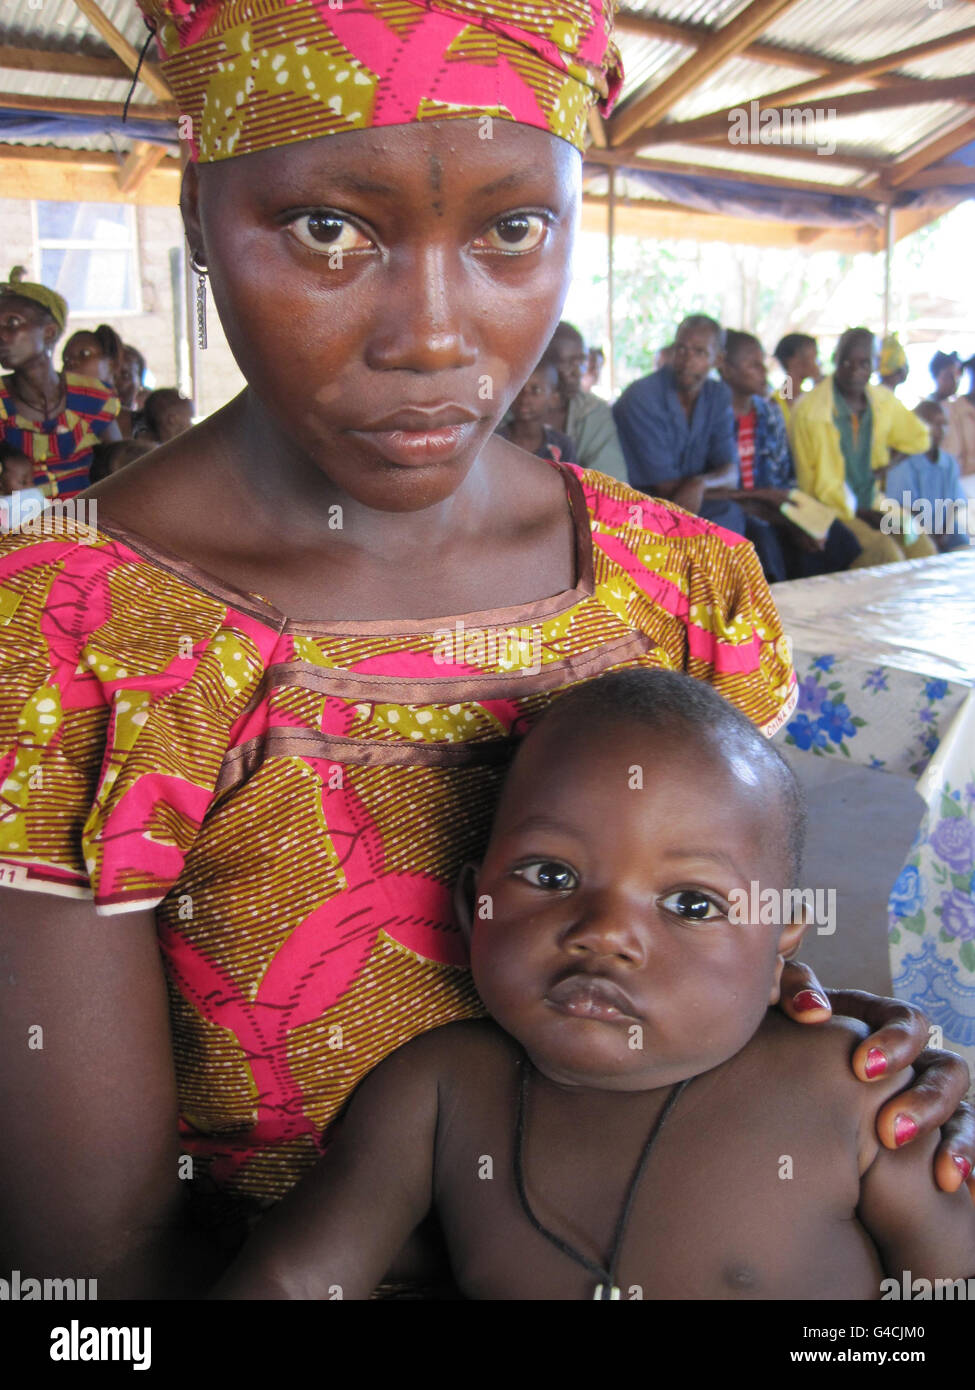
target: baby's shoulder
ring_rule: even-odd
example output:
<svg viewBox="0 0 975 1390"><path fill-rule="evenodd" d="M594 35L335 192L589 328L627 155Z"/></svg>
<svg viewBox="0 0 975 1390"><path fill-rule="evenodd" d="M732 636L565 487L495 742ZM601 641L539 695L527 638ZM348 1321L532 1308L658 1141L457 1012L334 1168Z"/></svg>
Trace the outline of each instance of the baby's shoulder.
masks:
<svg viewBox="0 0 975 1390"><path fill-rule="evenodd" d="M509 1071L522 1054L519 1046L490 1019L476 1019L447 1024L417 1036L388 1056L381 1064L383 1068L419 1072L435 1076L442 1083L471 1083L482 1079L501 1068Z"/></svg>
<svg viewBox="0 0 975 1390"><path fill-rule="evenodd" d="M778 1073L784 1083L800 1088L806 1100L835 1115L844 1114L866 1120L875 1115L886 1100L909 1082L912 1073L908 1068L869 1082L861 1081L853 1070L852 1059L856 1050L871 1031L861 1020L835 1015L823 1024L799 1025L777 1010L770 1010L754 1040L770 1074Z"/></svg>

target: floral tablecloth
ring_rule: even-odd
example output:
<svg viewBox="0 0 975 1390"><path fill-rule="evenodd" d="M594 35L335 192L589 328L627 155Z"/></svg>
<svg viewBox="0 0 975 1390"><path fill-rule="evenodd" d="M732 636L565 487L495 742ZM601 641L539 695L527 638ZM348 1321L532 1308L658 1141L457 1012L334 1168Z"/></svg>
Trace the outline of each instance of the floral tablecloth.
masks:
<svg viewBox="0 0 975 1390"><path fill-rule="evenodd" d="M792 643L799 684L799 705L778 739L815 757L847 758L860 765L914 776L926 807L913 846L890 893L888 904L889 951L895 993L920 1005L943 1036L944 1045L962 1053L975 1073L975 549L959 554L778 585L772 590Z"/></svg>

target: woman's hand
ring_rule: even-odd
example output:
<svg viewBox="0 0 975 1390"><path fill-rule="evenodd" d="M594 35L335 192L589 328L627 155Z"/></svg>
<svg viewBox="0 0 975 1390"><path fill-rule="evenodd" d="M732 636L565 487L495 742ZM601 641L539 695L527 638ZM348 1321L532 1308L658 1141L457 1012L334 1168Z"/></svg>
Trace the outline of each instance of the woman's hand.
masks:
<svg viewBox="0 0 975 1390"><path fill-rule="evenodd" d="M886 1148L896 1149L939 1126L943 1138L935 1157L935 1182L943 1191L953 1192L966 1182L975 1201L975 1109L964 1100L969 1084L969 1070L962 1058L950 1052L928 1048L929 1024L923 1012L906 1002L881 998L862 991L825 991L812 971L799 962L788 962L782 974L780 1008L799 1023L824 1023L834 1012L860 1020L873 1030L855 1051L851 1064L857 1077L867 1082L911 1065L916 1075L911 1086L888 1101L877 1114L877 1134Z"/></svg>

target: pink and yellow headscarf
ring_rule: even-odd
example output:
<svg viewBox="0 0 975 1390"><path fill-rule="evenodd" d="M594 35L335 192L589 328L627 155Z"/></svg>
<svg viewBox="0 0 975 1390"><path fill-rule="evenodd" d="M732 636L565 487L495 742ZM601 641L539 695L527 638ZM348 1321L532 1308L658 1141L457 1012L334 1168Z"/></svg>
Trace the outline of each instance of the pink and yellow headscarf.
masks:
<svg viewBox="0 0 975 1390"><path fill-rule="evenodd" d="M329 134L436 119L491 116L543 128L583 149L589 109L597 103L608 112L622 81L619 55L612 41L612 0L492 0L477 4L464 0L139 0L163 53L162 69L176 97L193 157L208 163Z"/></svg>

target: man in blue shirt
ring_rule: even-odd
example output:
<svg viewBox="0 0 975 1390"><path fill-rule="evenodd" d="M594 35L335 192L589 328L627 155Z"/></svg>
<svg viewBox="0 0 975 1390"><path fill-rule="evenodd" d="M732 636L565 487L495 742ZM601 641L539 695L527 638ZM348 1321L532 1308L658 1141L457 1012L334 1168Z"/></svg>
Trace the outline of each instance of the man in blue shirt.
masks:
<svg viewBox="0 0 975 1390"><path fill-rule="evenodd" d="M719 490L738 487L739 464L730 389L722 382L709 378L724 344L724 332L712 318L695 314L682 321L675 336L673 363L628 386L612 409L626 463L630 486L673 502L740 535L745 533L745 516L741 507L727 498L716 495Z"/></svg>

